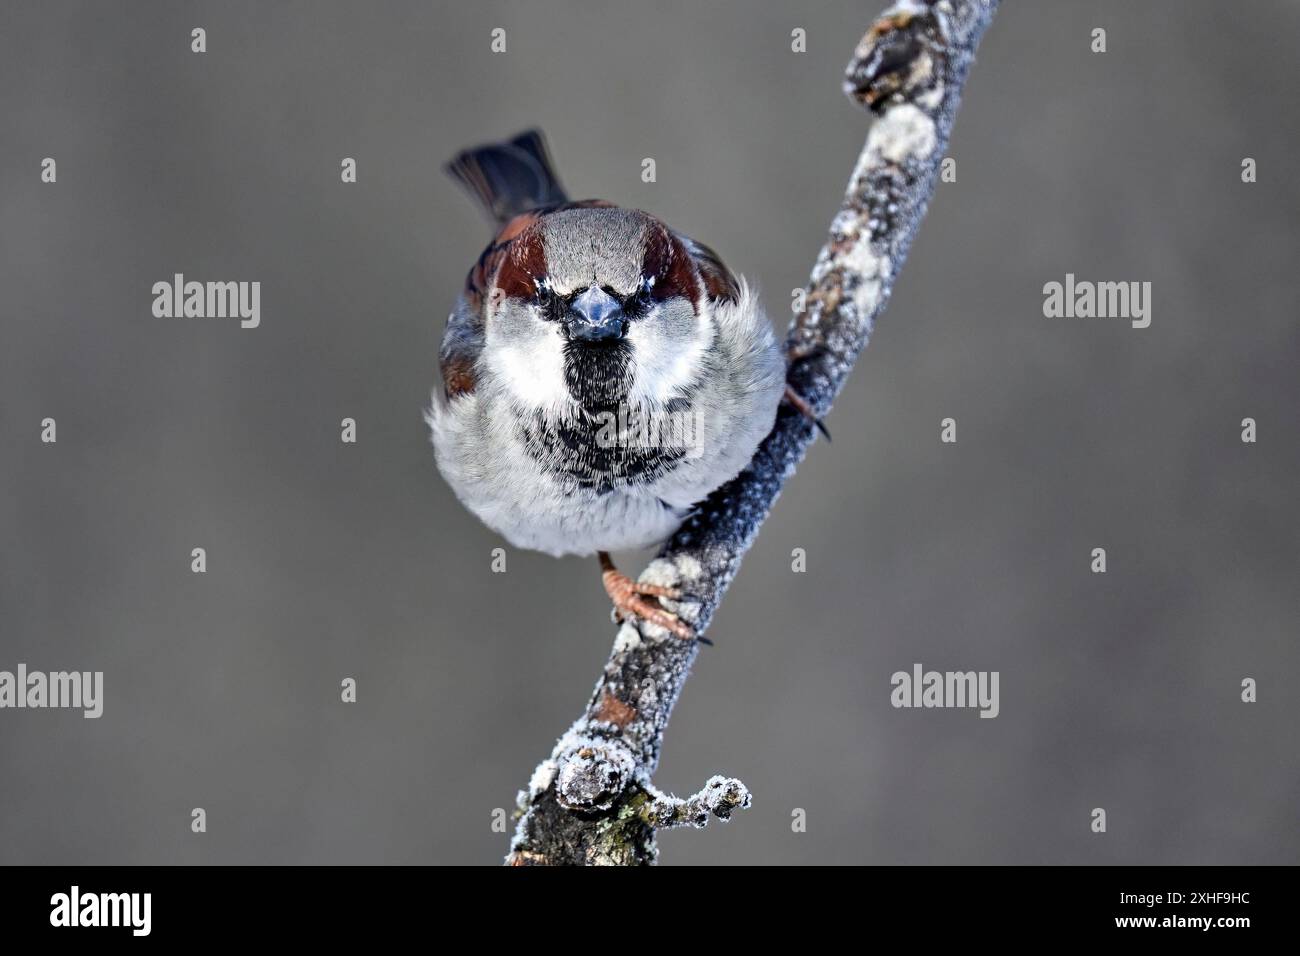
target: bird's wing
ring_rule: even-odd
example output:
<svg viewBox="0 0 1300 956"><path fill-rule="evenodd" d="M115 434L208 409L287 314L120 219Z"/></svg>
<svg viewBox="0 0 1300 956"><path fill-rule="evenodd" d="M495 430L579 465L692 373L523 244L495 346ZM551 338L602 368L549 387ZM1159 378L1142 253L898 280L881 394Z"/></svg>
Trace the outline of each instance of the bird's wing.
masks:
<svg viewBox="0 0 1300 956"><path fill-rule="evenodd" d="M738 301L740 294L739 282L713 249L706 245L679 233L674 233L689 253L699 271L704 284L705 294L712 300L734 303Z"/></svg>
<svg viewBox="0 0 1300 956"><path fill-rule="evenodd" d="M476 383L476 368L478 357L482 350L484 341L481 313L462 296L449 316L439 355L439 364L443 385L444 395L448 400L474 391Z"/></svg>

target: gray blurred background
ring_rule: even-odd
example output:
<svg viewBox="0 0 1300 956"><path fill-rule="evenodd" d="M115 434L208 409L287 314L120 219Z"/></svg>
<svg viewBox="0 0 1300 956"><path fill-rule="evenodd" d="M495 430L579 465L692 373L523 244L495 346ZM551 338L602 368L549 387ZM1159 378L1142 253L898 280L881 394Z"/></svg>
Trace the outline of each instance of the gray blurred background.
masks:
<svg viewBox="0 0 1300 956"><path fill-rule="evenodd" d="M6 3L0 11L0 668L104 670L105 713L0 710L0 861L32 863L499 863L508 841L490 826L584 703L614 637L594 562L509 551L507 575L489 572L497 538L458 505L436 471L422 420L446 313L489 228L440 168L459 147L543 126L569 191L645 208L713 246L764 289L773 322L784 328L865 135L866 118L839 93L842 66L884 0L783 3ZM663 863L1294 863L1300 857L1297 610L1297 156L1295 2L1006 3L983 44L951 146L959 180L941 186L886 314L810 458L788 486L724 604L671 725L657 783L684 794L718 771L743 777L756 803L731 823L662 837ZM889 675L912 666L1001 671L1001 715L891 708ZM1082 279L1152 281L1153 324L1043 318L1041 286L1070 272ZM151 285L177 272L198 280L260 280L262 327L241 331L236 320L153 318ZM956 417L959 443L940 445L939 421ZM339 443L340 418L358 420L358 444ZM1109 573L1089 573L1091 548L1107 548ZM359 182L340 183L342 157L358 159ZM42 418L58 420L58 444L40 444ZM191 548L207 548L208 573L190 573ZM1108 53L1088 51L1094 26L1108 29ZM340 680L358 679L358 703L340 703ZM208 53L190 53L192 27L207 28ZM44 156L57 158L58 184L39 182ZM489 53L492 28L507 29L508 53ZM1090 833L1091 808L1107 809L1108 833ZM1238 700L1246 676L1259 680L1259 703ZM808 574L791 574L792 548L807 549ZM208 833L190 833L192 807L206 808ZM1257 445L1238 438L1245 416L1259 421ZM1258 184L1240 182L1244 156L1258 160ZM792 28L807 29L808 53L790 53ZM657 159L658 183L639 180L645 156ZM791 832L792 809L807 811L807 833Z"/></svg>

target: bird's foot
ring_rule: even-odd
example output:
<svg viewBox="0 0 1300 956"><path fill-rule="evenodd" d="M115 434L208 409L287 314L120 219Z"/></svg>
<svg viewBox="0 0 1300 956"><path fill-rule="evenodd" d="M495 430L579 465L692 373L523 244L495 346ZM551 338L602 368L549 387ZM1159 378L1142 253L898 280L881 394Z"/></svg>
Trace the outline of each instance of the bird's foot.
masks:
<svg viewBox="0 0 1300 956"><path fill-rule="evenodd" d="M694 630L676 615L660 605L657 599L679 600L685 596L678 589L635 581L625 574L617 570L607 552L599 552L602 583L613 604L615 617L620 621L630 617L646 621L664 628L678 637L687 640L694 639Z"/></svg>

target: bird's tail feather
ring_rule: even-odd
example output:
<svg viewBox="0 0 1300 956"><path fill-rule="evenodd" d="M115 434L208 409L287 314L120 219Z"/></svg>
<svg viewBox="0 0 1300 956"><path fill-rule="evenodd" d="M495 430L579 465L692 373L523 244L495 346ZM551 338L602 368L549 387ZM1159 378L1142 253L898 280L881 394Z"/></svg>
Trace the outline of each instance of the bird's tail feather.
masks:
<svg viewBox="0 0 1300 956"><path fill-rule="evenodd" d="M478 146L461 152L446 165L446 171L466 188L498 223L504 223L516 215L534 208L568 201L552 165L543 135L537 130L527 130L507 142Z"/></svg>

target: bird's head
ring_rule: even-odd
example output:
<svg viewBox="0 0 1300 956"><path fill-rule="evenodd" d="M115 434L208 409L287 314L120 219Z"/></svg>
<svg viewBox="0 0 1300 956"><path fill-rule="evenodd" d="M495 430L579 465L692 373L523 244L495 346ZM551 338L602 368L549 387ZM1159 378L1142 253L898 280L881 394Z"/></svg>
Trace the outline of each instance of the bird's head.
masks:
<svg viewBox="0 0 1300 956"><path fill-rule="evenodd" d="M529 220L515 237L492 278L485 309L486 357L490 367L522 406L558 416L575 405L591 411L626 403L643 407L664 406L696 383L715 332L699 270L685 243L657 219L641 211L595 206L565 209Z"/></svg>

